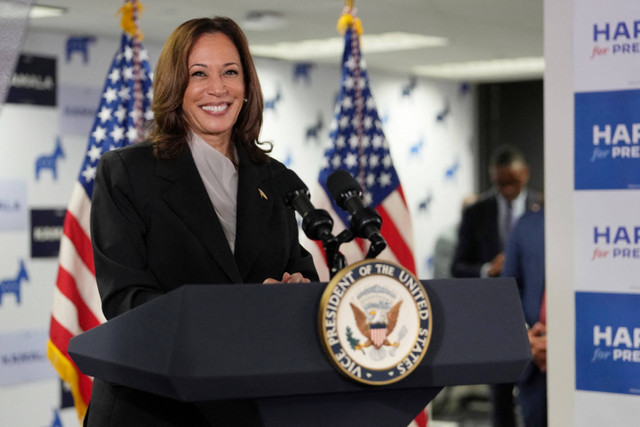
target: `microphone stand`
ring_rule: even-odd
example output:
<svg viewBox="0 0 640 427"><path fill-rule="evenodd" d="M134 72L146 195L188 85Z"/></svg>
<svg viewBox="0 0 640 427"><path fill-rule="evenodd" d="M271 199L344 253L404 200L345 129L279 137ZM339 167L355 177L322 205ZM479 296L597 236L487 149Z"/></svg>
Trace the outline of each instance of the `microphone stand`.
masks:
<svg viewBox="0 0 640 427"><path fill-rule="evenodd" d="M380 233L381 219L375 210L369 208L363 209L351 217L349 227L335 237L330 231L333 225L333 220L327 211L313 208L310 203L302 208L296 205L298 211L303 211L302 229L311 240L322 241L331 278L346 266L346 260L344 256L339 250L341 244L352 241L358 235L369 240L370 244L366 259L374 258L387 247L387 243ZM293 206L293 201L288 197L284 200L288 205Z"/></svg>
<svg viewBox="0 0 640 427"><path fill-rule="evenodd" d="M341 244L351 241L356 237L351 229L346 229L336 236L330 234L322 236L322 240L330 273L330 278L332 278L342 269L346 266L346 260L344 256L339 250ZM370 259L374 258L382 252L386 248L387 244L385 240L380 233L374 233L369 237L370 245L366 258ZM352 224L350 228L354 228Z"/></svg>
<svg viewBox="0 0 640 427"><path fill-rule="evenodd" d="M343 254L339 251L339 247L343 242L340 237L344 234L344 231L337 236L337 237L331 234L326 239L322 239L330 274L330 280L342 269L346 266L346 260Z"/></svg>
<svg viewBox="0 0 640 427"><path fill-rule="evenodd" d="M333 220L326 210L312 208L303 215L302 228L305 233L311 240L322 241L330 273L330 278L332 278L342 269L346 266L346 260L343 254L339 250L340 245L345 242L354 239L349 230L345 230L336 237L330 231L333 225Z"/></svg>

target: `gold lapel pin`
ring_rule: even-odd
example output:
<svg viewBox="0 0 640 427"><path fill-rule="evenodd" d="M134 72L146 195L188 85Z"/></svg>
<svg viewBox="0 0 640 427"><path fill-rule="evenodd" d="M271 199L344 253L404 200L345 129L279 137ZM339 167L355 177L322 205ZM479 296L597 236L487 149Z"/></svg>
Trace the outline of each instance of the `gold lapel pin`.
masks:
<svg viewBox="0 0 640 427"><path fill-rule="evenodd" d="M268 198L266 194L264 193L262 189L258 188L259 193L260 197L266 200L268 200Z"/></svg>

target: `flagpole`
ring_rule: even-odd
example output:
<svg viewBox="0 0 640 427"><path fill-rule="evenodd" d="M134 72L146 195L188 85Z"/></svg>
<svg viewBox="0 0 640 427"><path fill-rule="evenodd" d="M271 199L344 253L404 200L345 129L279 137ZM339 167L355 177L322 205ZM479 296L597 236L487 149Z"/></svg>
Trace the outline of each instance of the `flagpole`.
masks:
<svg viewBox="0 0 640 427"><path fill-rule="evenodd" d="M358 154L360 158L364 155L365 149L363 145L364 131L364 103L362 95L362 89L364 85L362 81L361 58L359 38L362 33L362 27L360 19L356 17L357 10L354 6L354 0L346 0L345 7L342 15L338 22L338 31L343 35L349 27L352 29L350 42L353 56L353 76L355 91L355 109L354 116L355 130L358 146ZM360 165L356 178L361 187L366 188L365 181L366 172L364 167Z"/></svg>
<svg viewBox="0 0 640 427"><path fill-rule="evenodd" d="M134 127L137 132L137 138L132 142L138 142L143 138L144 130L143 104L144 94L141 93L144 75L141 63L141 42L144 37L138 25L138 15L143 9L142 4L136 0L125 0L125 3L118 12L122 14L121 25L124 31L132 37L133 55L134 104L133 107Z"/></svg>
<svg viewBox="0 0 640 427"><path fill-rule="evenodd" d="M84 159L66 211L60 247L58 269L52 307L47 355L60 377L70 386L79 420L84 418L91 395L92 379L81 373L70 357L67 350L70 339L106 321L101 308L101 302L96 283L90 232L90 215L94 181L99 159L107 151L136 143L144 134L144 121L152 118L151 102L152 92L151 70L146 53L141 43L142 35L137 26L137 17L142 8L138 0L127 0L117 13L122 15L121 24L123 31L120 45L109 68L92 129L90 133Z"/></svg>

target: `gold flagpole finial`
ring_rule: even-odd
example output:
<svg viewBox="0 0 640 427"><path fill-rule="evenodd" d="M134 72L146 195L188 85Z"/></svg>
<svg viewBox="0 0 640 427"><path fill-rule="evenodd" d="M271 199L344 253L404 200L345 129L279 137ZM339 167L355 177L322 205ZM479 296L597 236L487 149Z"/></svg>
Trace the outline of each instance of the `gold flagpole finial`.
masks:
<svg viewBox="0 0 640 427"><path fill-rule="evenodd" d="M143 11L143 6L136 0L126 0L124 5L116 13L122 15L121 24L122 29L133 37L136 37L140 41L144 39L142 33L138 27L137 22L138 14Z"/></svg>
<svg viewBox="0 0 640 427"><path fill-rule="evenodd" d="M363 31L361 21L360 19L356 17L357 9L354 5L354 0L346 0L345 5L342 16L339 19L337 25L337 29L340 34L344 35L348 27L353 27L356 32L358 36L361 36Z"/></svg>

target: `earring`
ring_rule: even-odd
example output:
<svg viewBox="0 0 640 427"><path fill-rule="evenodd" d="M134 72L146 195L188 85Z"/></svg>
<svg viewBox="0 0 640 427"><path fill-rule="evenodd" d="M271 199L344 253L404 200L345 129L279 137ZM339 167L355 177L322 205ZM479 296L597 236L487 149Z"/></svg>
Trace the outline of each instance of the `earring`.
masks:
<svg viewBox="0 0 640 427"><path fill-rule="evenodd" d="M248 101L247 97L246 99L245 97L243 100L244 103L247 103Z"/></svg>

